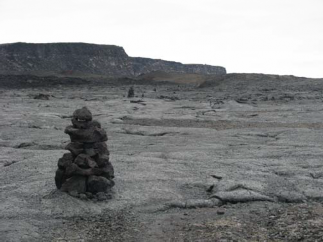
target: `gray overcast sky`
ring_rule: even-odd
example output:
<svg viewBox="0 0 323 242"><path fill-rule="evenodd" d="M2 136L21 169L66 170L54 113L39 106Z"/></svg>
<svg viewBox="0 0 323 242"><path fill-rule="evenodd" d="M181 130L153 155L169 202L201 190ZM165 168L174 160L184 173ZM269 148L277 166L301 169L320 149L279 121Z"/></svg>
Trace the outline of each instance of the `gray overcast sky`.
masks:
<svg viewBox="0 0 323 242"><path fill-rule="evenodd" d="M128 55L163 59L188 63L219 65L226 67L228 72L245 72L294 75L312 77L323 77L323 0L0 0L0 43L23 42L43 43L48 42L84 42L102 44L111 44L124 47Z"/></svg>

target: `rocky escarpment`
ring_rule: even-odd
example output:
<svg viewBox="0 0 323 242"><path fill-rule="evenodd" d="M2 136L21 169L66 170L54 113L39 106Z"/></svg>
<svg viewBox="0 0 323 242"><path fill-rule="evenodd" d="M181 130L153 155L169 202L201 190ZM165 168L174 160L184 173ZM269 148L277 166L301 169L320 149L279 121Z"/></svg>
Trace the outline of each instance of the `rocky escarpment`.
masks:
<svg viewBox="0 0 323 242"><path fill-rule="evenodd" d="M19 43L5 44L0 45L0 73L5 74L24 74L28 73L39 74L55 74L59 73L66 74L73 74L77 73L84 74L89 74L115 76L135 76L157 70L181 73L216 74L226 74L225 68L217 66L190 64L188 65L177 62L168 61L136 57L129 57L122 47L110 45L100 45L81 43L59 43L41 44Z"/></svg>

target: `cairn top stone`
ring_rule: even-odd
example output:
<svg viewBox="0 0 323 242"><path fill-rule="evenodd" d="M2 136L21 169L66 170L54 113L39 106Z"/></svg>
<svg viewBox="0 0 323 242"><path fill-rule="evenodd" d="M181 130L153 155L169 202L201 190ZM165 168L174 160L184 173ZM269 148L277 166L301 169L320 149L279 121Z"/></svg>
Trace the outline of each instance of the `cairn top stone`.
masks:
<svg viewBox="0 0 323 242"><path fill-rule="evenodd" d="M92 114L87 107L83 107L83 108L75 110L73 114L73 118L78 121L91 121L92 119Z"/></svg>

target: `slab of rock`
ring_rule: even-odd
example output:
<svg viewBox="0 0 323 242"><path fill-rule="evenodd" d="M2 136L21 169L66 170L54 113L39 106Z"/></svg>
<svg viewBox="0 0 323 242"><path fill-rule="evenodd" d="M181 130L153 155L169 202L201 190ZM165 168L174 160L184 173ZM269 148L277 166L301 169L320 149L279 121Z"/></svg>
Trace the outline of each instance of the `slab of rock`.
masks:
<svg viewBox="0 0 323 242"><path fill-rule="evenodd" d="M108 140L106 132L102 129L96 127L92 127L89 129L78 129L73 127L75 126L67 126L64 132L70 136L72 142L91 143L100 142L104 142Z"/></svg>
<svg viewBox="0 0 323 242"><path fill-rule="evenodd" d="M95 194L99 192L107 192L113 185L109 180L104 177L100 176L91 176L88 178L87 185L87 191L92 192L90 193Z"/></svg>
<svg viewBox="0 0 323 242"><path fill-rule="evenodd" d="M78 156L80 154L84 151L83 143L77 142L72 142L68 144L65 148L65 149L70 151L74 156Z"/></svg>
<svg viewBox="0 0 323 242"><path fill-rule="evenodd" d="M69 192L69 193L74 191L78 193L85 193L86 191L86 177L84 176L74 176L65 181L61 187L61 191L65 192Z"/></svg>
<svg viewBox="0 0 323 242"><path fill-rule="evenodd" d="M274 199L273 199L268 196L263 195L254 191L242 189L240 189L238 190L230 191L226 192L224 191L215 193L212 197L217 198L223 202L229 202L233 203L242 202L261 201L274 201Z"/></svg>

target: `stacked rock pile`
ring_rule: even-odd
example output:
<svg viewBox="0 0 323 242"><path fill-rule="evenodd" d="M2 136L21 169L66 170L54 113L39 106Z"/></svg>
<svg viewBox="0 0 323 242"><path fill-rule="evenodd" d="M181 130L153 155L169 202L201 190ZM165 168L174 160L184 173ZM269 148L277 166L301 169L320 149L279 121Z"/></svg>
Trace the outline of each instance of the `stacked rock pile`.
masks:
<svg viewBox="0 0 323 242"><path fill-rule="evenodd" d="M66 153L58 161L58 168L55 177L55 181L57 188L74 196L85 198L93 198L97 197L100 201L111 196L110 191L114 184L114 170L112 165L109 161L109 152L105 142L108 140L106 132L101 128L101 124L97 121L92 119L92 114L85 106L81 109L77 109L73 114L72 121L72 125L66 127L65 132L70 136L71 142L64 148L70 151L70 153Z"/></svg>

